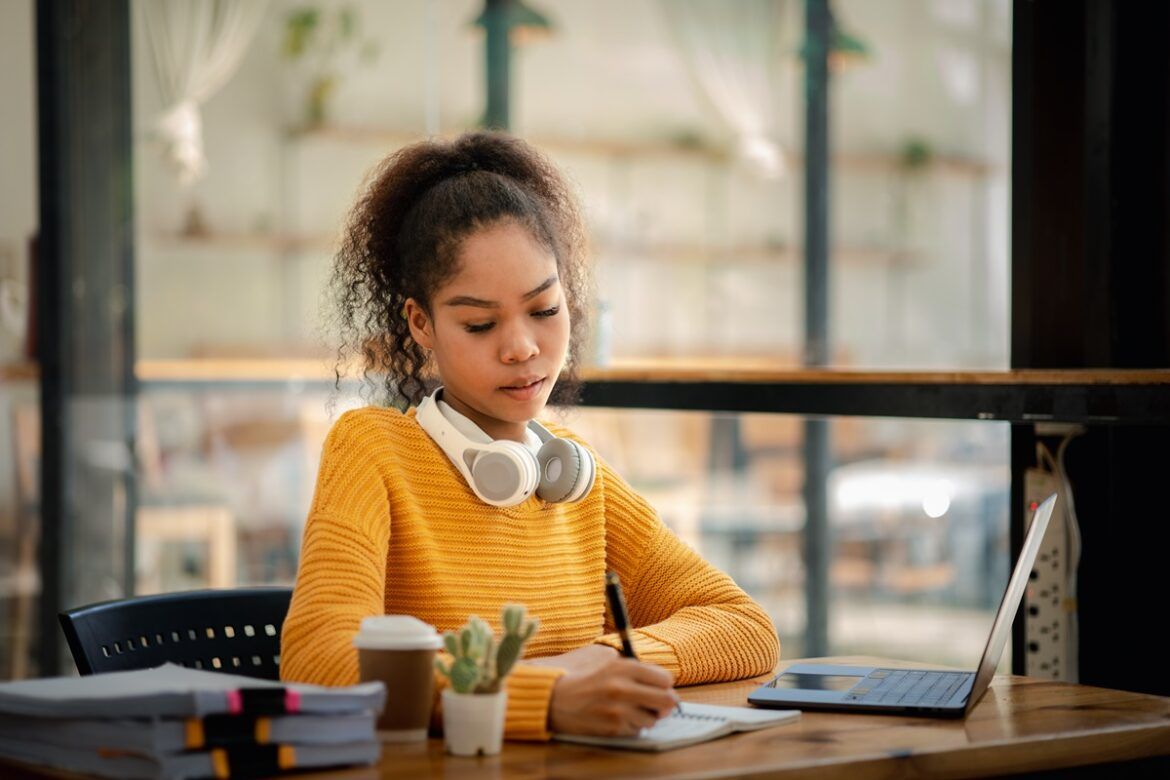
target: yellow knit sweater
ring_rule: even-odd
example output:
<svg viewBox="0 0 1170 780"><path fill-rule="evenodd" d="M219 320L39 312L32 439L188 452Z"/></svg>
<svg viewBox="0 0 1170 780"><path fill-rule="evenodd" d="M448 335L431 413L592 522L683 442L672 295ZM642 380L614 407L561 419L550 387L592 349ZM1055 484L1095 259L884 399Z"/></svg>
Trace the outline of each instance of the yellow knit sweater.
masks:
<svg viewBox="0 0 1170 780"><path fill-rule="evenodd" d="M581 502L549 505L535 496L516 507L497 509L478 500L448 458L419 426L412 410L405 414L389 409L367 408L342 415L324 445L316 489L306 524L296 585L282 634L281 675L284 680L334 685L358 682L357 654L351 643L364 615L409 613L443 631L458 629L472 613L484 618L497 633L502 604L523 603L541 625L524 653L529 658L560 654L593 642L621 648L605 606L604 573L611 568L621 577L629 608L633 642L640 659L668 669L678 685L738 679L771 672L779 658L779 642L769 616L726 575L708 564L659 520L654 510L600 459L594 488ZM548 739L547 714L552 688L563 669L519 663L508 679L506 737L516 739ZM549 425L557 436L572 435Z"/></svg>

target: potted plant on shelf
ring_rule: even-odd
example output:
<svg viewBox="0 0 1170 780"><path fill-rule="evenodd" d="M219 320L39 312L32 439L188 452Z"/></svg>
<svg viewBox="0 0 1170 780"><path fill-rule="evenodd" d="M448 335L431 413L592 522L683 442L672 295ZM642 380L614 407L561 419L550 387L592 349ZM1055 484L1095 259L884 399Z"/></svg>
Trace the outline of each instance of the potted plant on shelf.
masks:
<svg viewBox="0 0 1170 780"><path fill-rule="evenodd" d="M921 189L924 174L934 162L935 152L929 140L919 136L909 136L902 144L897 154L894 184L894 235L893 244L896 252L901 253L911 249L913 241L912 208L915 192Z"/></svg>
<svg viewBox="0 0 1170 780"><path fill-rule="evenodd" d="M319 127L327 122L329 104L349 63L345 63L341 58L347 53L356 53L358 62L368 64L378 56L378 44L373 38L360 38L360 19L355 8L349 5L324 10L314 4L290 10L285 17L285 31L282 49L285 57L292 62L301 64L308 82L305 91L304 125L307 130Z"/></svg>
<svg viewBox="0 0 1170 780"><path fill-rule="evenodd" d="M451 683L441 692L446 750L456 756L494 755L499 753L502 745L507 692L501 685L521 655L524 646L537 630L537 620L526 620L526 608L521 605L507 605L502 609L503 637L496 643L490 626L475 615L457 632L444 633L444 645L451 658L449 663L436 659L436 667Z"/></svg>

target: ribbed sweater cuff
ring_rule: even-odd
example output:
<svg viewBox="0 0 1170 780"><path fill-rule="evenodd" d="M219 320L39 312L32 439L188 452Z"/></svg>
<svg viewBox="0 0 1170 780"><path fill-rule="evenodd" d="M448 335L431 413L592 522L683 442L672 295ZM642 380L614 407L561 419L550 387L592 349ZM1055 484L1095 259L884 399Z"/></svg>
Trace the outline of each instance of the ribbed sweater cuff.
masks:
<svg viewBox="0 0 1170 780"><path fill-rule="evenodd" d="M677 656L673 647L666 643L639 630L630 631L631 641L639 660L659 666L670 672L676 681L679 677L681 668ZM621 638L617 633L602 635L594 642L612 647L620 652L622 648Z"/></svg>
<svg viewBox="0 0 1170 780"><path fill-rule="evenodd" d="M517 664L507 678L506 684L508 695L505 728L505 738L514 740L547 741L552 737L548 727L549 706L553 687L558 679L566 673L564 669L539 665Z"/></svg>

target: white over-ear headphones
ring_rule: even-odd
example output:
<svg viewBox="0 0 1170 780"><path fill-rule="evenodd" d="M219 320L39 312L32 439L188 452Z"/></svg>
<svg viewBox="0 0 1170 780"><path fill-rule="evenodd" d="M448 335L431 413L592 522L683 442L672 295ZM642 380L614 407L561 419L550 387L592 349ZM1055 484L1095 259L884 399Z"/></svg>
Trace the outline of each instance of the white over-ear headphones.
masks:
<svg viewBox="0 0 1170 780"><path fill-rule="evenodd" d="M558 438L533 419L527 426L543 443L535 456L525 445L509 440L494 440L477 428L462 432L444 416L438 405L441 386L417 406L416 417L419 424L447 455L479 498L490 505L505 507L519 505L535 492L543 500L551 503L577 501L589 492L595 480L595 465L591 453L584 447L570 440Z"/></svg>

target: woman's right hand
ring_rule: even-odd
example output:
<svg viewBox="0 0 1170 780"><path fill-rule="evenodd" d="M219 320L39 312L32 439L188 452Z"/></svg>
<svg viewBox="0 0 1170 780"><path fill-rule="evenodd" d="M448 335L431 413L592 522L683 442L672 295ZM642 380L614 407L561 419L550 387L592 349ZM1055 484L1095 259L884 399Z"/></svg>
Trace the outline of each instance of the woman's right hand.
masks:
<svg viewBox="0 0 1170 780"><path fill-rule="evenodd" d="M670 673L659 667L623 657L615 657L591 668L566 673L554 684L550 704L550 729L555 732L608 736L635 736L641 728L650 727L673 710L677 702Z"/></svg>

